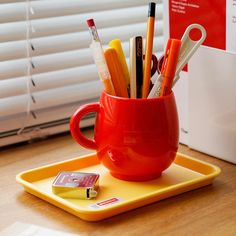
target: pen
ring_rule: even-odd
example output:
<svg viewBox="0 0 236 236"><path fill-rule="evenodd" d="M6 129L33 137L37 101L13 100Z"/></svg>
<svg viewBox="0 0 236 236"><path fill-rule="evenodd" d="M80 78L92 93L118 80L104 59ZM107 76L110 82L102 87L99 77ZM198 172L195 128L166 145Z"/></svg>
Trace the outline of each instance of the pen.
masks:
<svg viewBox="0 0 236 236"><path fill-rule="evenodd" d="M150 83L151 75L151 62L152 54L153 42L154 32L155 14L155 9L156 5L154 2L150 2L149 4L148 17L147 27L146 40L145 52L144 69L143 79L142 92L142 97L145 98L148 96Z"/></svg>
<svg viewBox="0 0 236 236"><path fill-rule="evenodd" d="M113 48L109 48L105 50L104 54L107 64L111 77L112 83L113 83L116 96L124 97L128 98L127 86L126 85L125 77L121 68L121 64L118 58L118 56L116 50Z"/></svg>
<svg viewBox="0 0 236 236"><path fill-rule="evenodd" d="M136 98L137 96L137 92L136 69L136 48L135 37L131 37L133 38L130 38L130 56L130 97L132 98Z"/></svg>
<svg viewBox="0 0 236 236"><path fill-rule="evenodd" d="M133 98L141 98L141 91L143 76L143 57L142 42L142 38L141 36L137 36L130 39L130 97Z"/></svg>
<svg viewBox="0 0 236 236"><path fill-rule="evenodd" d="M110 47L115 49L117 53L119 61L120 61L122 70L123 70L123 74L124 74L127 85L127 88L129 88L130 81L130 77L128 68L125 57L124 53L122 48L121 41L120 39L114 39L109 42L109 45Z"/></svg>
<svg viewBox="0 0 236 236"><path fill-rule="evenodd" d="M169 39L167 45L162 66L162 71L161 69L164 78L162 84L160 94L160 96L164 96L169 94L171 92L173 80L175 76L176 69L179 57L179 53L181 44L181 40L173 39Z"/></svg>
<svg viewBox="0 0 236 236"><path fill-rule="evenodd" d="M90 30L90 33L92 37L92 42L90 45L90 47L92 51L94 61L97 67L99 76L104 86L104 90L109 94L112 95L116 95L115 92L112 82L111 78L104 55L103 49L99 38L98 35L95 24L93 19L90 19L86 21Z"/></svg>
<svg viewBox="0 0 236 236"><path fill-rule="evenodd" d="M150 98L159 97L160 95L161 86L163 81L163 75L164 74L160 73L157 78L147 98Z"/></svg>
<svg viewBox="0 0 236 236"><path fill-rule="evenodd" d="M141 36L137 36L135 39L136 47L136 76L137 94L137 98L141 98L142 96L142 92L143 76L143 40Z"/></svg>
<svg viewBox="0 0 236 236"><path fill-rule="evenodd" d="M149 94L148 93L148 98L160 97L160 93L163 81L164 63L165 60L166 62L167 52L167 48L170 48L171 40L169 39L166 46L166 49L163 59L162 67L161 68L160 73L157 78Z"/></svg>

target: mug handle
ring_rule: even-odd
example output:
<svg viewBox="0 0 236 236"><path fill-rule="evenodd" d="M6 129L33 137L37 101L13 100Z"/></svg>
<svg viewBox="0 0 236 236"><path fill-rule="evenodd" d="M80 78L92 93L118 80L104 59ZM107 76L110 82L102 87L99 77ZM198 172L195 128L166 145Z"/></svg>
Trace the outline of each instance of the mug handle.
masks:
<svg viewBox="0 0 236 236"><path fill-rule="evenodd" d="M96 103L86 104L82 106L78 109L75 112L72 116L70 122L70 129L72 137L76 140L75 141L86 148L93 149L97 149L97 145L95 140L86 138L82 133L80 129L80 121L83 117L84 116L89 113L94 112L98 113L100 109L100 106L98 102Z"/></svg>

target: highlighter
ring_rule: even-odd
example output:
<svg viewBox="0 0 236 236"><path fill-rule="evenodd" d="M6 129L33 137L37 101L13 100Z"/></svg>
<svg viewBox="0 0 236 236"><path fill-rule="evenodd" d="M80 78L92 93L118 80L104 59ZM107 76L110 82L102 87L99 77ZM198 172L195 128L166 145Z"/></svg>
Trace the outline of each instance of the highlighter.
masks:
<svg viewBox="0 0 236 236"><path fill-rule="evenodd" d="M125 78L121 65L120 61L119 60L118 55L115 49L113 48L109 48L104 51L104 54L106 61L111 77L112 82L114 87L115 93L117 96L122 97L128 98L128 93Z"/></svg>
<svg viewBox="0 0 236 236"><path fill-rule="evenodd" d="M123 71L123 75L124 74L127 86L128 89L130 82L130 77L128 68L125 57L122 47L121 40L119 39L115 39L111 41L110 40L109 45L110 47L115 49L117 53L118 57L119 60Z"/></svg>

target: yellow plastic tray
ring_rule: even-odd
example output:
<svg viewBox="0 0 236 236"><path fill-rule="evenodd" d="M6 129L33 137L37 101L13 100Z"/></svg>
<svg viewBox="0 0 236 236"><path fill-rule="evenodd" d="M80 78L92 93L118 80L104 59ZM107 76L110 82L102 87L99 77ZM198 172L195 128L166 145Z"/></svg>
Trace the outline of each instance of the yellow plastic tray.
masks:
<svg viewBox="0 0 236 236"><path fill-rule="evenodd" d="M155 180L144 182L129 182L120 180L112 177L107 170L99 162L95 153L88 155L57 163L26 171L17 175L16 179L18 183L22 184L26 191L85 220L92 221L96 221L148 204L191 190L210 184L216 176L220 174L220 169L216 166L207 163L182 154L178 153L174 163L168 169L162 173L162 176ZM92 172L99 173L100 175L98 196L94 199L90 200L64 199L52 193L52 182L59 171L73 171Z"/></svg>

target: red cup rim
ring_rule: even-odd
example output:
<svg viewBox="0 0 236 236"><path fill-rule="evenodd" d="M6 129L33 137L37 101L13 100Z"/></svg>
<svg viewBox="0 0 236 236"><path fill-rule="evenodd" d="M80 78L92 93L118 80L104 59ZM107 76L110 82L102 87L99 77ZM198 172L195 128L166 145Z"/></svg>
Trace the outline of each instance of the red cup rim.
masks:
<svg viewBox="0 0 236 236"><path fill-rule="evenodd" d="M120 100L126 100L131 101L144 102L148 100L152 101L157 100L165 100L170 98L175 95L174 94L174 93L172 90L171 93L165 96L160 97L156 98L130 98L120 97L108 94L106 91L104 91L101 93L106 95L105 96L115 99Z"/></svg>

